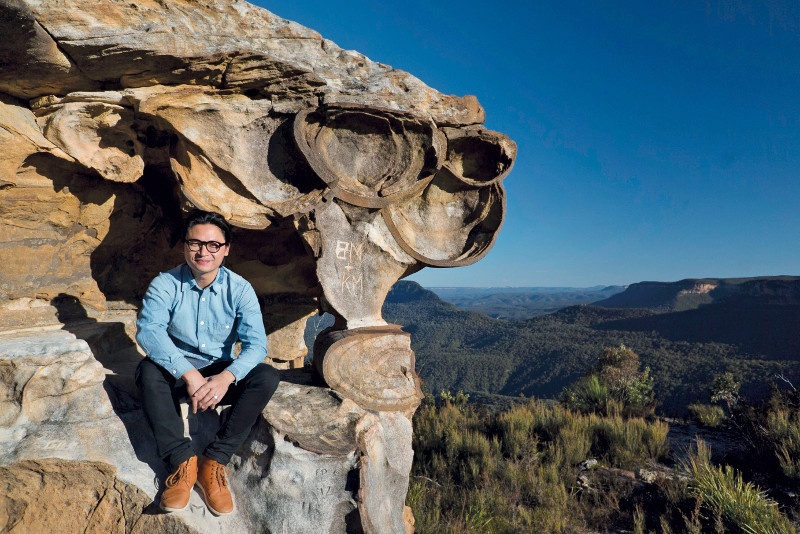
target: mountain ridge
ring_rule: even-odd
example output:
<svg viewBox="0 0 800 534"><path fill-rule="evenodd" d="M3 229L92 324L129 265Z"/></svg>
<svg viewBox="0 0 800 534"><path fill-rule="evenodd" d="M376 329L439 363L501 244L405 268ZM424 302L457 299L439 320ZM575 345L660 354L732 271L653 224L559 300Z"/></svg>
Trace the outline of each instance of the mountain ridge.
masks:
<svg viewBox="0 0 800 534"><path fill-rule="evenodd" d="M773 300L783 298L787 304L800 304L800 277L794 276L783 275L743 278L691 278L673 282L663 282L647 281L631 284L623 291L607 298L593 303L593 305L611 308L645 308L660 311L684 311L727 299L744 296L757 298L771 296Z"/></svg>
<svg viewBox="0 0 800 534"><path fill-rule="evenodd" d="M568 306L591 303L611 296L625 289L625 286L594 286L589 288L569 287L434 287L427 288L441 298L465 310L482 312L492 317L510 320L524 320L539 315L553 312Z"/></svg>
<svg viewBox="0 0 800 534"><path fill-rule="evenodd" d="M800 375L800 277L755 277L725 284L728 294L706 303L697 302L689 309L603 307L595 304L572 306L521 321L495 319L484 314L460 309L413 282L398 282L387 297L383 315L412 334L412 347L417 355L417 369L431 392L461 390L485 398L517 398L521 395L555 399L564 388L586 372L605 347L624 344L639 354L643 366L651 367L662 412L681 416L687 403L708 401L708 390L714 378L725 372L734 372L743 383L742 394L755 399L765 394L769 380L780 374L798 384ZM682 282L670 283L673 296L693 285ZM731 279L702 279L717 281Z"/></svg>

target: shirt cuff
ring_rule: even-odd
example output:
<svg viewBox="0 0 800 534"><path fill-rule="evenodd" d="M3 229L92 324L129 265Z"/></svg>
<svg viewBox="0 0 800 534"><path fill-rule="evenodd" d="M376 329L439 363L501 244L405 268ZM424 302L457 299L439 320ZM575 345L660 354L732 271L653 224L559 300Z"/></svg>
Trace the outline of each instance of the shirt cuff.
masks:
<svg viewBox="0 0 800 534"><path fill-rule="evenodd" d="M238 381L242 379L249 373L249 369L241 362L236 359L225 369L235 376L234 384L238 383Z"/></svg>
<svg viewBox="0 0 800 534"><path fill-rule="evenodd" d="M165 369L172 374L174 378L181 379L184 374L189 371L196 368L184 358L182 356L181 358L177 358L172 362L166 365Z"/></svg>

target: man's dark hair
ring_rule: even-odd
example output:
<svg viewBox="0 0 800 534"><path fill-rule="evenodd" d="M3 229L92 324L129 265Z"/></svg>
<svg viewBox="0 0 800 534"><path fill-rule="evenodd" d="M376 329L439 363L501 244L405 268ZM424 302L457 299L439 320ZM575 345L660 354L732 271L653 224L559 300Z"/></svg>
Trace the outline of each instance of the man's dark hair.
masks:
<svg viewBox="0 0 800 534"><path fill-rule="evenodd" d="M231 233L231 226L220 213L204 211L197 209L192 211L188 214L184 224L183 237L185 239L190 229L197 224L212 224L218 227L222 231L226 243L230 243Z"/></svg>

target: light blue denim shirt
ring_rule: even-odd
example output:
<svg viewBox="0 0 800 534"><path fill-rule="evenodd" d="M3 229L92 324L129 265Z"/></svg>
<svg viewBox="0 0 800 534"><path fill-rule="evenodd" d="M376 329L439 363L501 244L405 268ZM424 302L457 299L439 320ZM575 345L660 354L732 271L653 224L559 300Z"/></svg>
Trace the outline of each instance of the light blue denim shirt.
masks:
<svg viewBox="0 0 800 534"><path fill-rule="evenodd" d="M193 368L199 369L217 361L232 361L227 368L235 377L237 382L246 376L253 367L264 359L267 353L266 336L259 303L251 284L242 277L221 266L213 283L202 290L196 283L188 265L183 264L154 278L146 292L137 322L136 340L150 359L171 373L177 379ZM237 358L233 359L232 350L237 339L241 341L242 349Z"/></svg>

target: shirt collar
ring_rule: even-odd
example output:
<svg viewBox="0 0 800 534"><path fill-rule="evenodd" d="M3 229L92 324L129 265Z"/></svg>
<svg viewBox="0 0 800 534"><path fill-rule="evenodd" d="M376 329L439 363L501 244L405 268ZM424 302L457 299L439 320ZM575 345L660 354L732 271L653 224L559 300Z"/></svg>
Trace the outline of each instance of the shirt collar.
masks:
<svg viewBox="0 0 800 534"><path fill-rule="evenodd" d="M200 289L196 282L188 265L184 263L181 268L181 285L182 291L187 291L195 288ZM222 287L223 281L227 278L228 274L227 270L224 266L220 266L219 270L215 279L207 288L215 294L219 293Z"/></svg>

